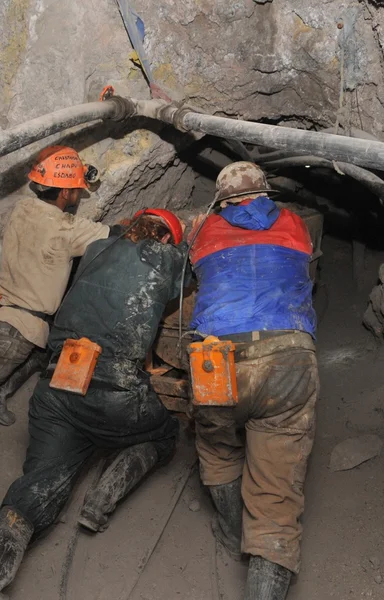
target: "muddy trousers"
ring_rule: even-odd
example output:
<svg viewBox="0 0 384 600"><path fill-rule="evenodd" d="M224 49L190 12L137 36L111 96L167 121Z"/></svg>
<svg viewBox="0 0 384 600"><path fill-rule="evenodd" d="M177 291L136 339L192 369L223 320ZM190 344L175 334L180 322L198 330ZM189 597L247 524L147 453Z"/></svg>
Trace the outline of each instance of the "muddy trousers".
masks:
<svg viewBox="0 0 384 600"><path fill-rule="evenodd" d="M236 364L239 393L239 404L236 408L213 407L200 407L195 411L196 425L196 443L199 456L202 481L207 486L226 484L242 477L241 492L243 501L242 530L242 551L251 555L260 556L295 573L299 572L300 562L301 517L304 507L303 489L308 459L313 445L315 426L315 407L319 387L317 365L313 343L307 334L288 335L255 342L250 349L240 353L240 361Z"/></svg>
<svg viewBox="0 0 384 600"><path fill-rule="evenodd" d="M54 523L69 497L78 475L86 460L98 449L110 450L116 455L119 450L152 442L156 457L150 459L151 467L160 460L165 460L173 451L178 428L178 422L172 418L147 384L136 381L132 391L119 392L91 389L84 398L49 388L49 380L40 379L31 401L29 416L29 427L30 441L23 469L24 474L11 485L1 505L13 508L33 525L35 534ZM112 500L111 510L114 506L115 496Z"/></svg>
<svg viewBox="0 0 384 600"><path fill-rule="evenodd" d="M15 420L14 414L7 410L6 399L15 393L20 385L26 380L25 378L19 383L20 377L17 377L17 369L27 361L31 354L35 346L25 338L16 328L5 322L0 322L0 424L7 425L11 425Z"/></svg>

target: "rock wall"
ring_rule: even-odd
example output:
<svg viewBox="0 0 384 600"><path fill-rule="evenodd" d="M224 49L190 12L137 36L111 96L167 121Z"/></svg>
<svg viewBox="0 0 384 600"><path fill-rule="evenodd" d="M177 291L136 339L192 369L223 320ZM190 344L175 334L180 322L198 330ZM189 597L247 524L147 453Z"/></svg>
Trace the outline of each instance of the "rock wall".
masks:
<svg viewBox="0 0 384 600"><path fill-rule="evenodd" d="M304 126L326 126L334 123L339 106L340 87L344 83L342 118L348 126L350 121L373 133L381 134L383 117L383 76L382 29L380 23L384 26L384 8L373 8L375 3L337 0L326 0L316 3L306 0L275 0L260 5L251 0L232 2L221 0L209 2L169 0L159 7L157 34L148 36L147 47L150 55L154 56L159 73L166 71L169 82L177 81L187 97L209 112L254 120L282 122ZM149 18L152 0L142 0L140 11Z"/></svg>
<svg viewBox="0 0 384 600"><path fill-rule="evenodd" d="M210 0L140 0L130 1L145 24L144 45L156 79L173 99L189 101L210 113L301 127L322 128L338 122L347 129L352 125L381 137L384 118L383 69L384 11L379 2L330 0L315 3L308 0ZM149 91L141 70L132 60L132 50L115 0L65 0L3 0L0 6L0 127L7 128L42 114L97 98L104 85L112 84L119 95L149 98ZM0 220L4 218L19 193L32 158L43 145L57 141L73 144L87 162L95 162L102 171L102 183L96 194L82 202L81 213L111 221L142 206L156 204L172 207L188 206L195 177L192 169L178 151L187 143L183 135L153 123L134 121L124 127L94 124L79 128L64 137L59 135L0 159Z"/></svg>
<svg viewBox="0 0 384 600"><path fill-rule="evenodd" d="M88 0L82 3L75 0L3 0L0 9L0 79L4 84L0 91L0 126L5 129L40 115L68 106L98 99L101 91L106 84L112 84L120 95L149 98L149 90L141 71L130 59L132 50L115 0ZM183 143L182 136L176 132L168 132L164 141L165 129L136 119L125 125L92 124L77 128L68 135L56 135L0 159L0 218L2 224L19 193L24 193L22 186L32 159L40 149L49 143L68 143L78 149L85 161L96 165L101 169L102 181L100 188L81 204L80 213L109 221L131 214L137 208L148 205L175 206L186 205L194 184L194 174L191 168L177 157L174 147Z"/></svg>

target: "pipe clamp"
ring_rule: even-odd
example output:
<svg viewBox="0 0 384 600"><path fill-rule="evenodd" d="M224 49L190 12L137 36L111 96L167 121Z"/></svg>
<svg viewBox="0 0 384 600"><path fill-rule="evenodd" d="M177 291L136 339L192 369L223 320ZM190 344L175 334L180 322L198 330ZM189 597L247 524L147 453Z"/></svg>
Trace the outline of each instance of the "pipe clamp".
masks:
<svg viewBox="0 0 384 600"><path fill-rule="evenodd" d="M118 96L113 96L103 102L108 103L112 103L116 106L114 114L106 118L116 121L121 121L128 117L132 117L136 112L136 107L134 103L131 99Z"/></svg>

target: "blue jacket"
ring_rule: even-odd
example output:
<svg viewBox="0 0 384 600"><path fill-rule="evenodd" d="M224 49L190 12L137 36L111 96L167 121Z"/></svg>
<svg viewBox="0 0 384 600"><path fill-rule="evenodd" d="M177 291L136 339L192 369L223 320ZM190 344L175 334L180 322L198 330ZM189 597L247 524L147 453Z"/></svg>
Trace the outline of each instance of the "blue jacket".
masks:
<svg viewBox="0 0 384 600"><path fill-rule="evenodd" d="M202 228L191 250L191 258L198 280L198 291L191 324L192 329L217 336L261 330L301 330L315 337L316 317L312 304L312 284L309 274L309 264L312 252L312 245L306 225L299 216L286 209L279 209L272 200L264 196L252 200L248 199L239 205L231 205L221 211L220 215L211 215Z"/></svg>

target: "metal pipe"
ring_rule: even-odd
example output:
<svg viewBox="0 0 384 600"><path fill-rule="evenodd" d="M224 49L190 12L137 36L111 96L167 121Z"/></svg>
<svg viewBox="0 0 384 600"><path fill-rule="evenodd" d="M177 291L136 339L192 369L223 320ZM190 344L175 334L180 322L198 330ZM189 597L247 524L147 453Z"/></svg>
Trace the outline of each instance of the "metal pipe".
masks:
<svg viewBox="0 0 384 600"><path fill-rule="evenodd" d="M135 106L133 102L117 96L103 102L93 102L62 109L53 113L41 116L10 129L4 131L0 131L0 156L3 156L34 142L71 127L96 120L102 120L106 119L119 120L135 113Z"/></svg>
<svg viewBox="0 0 384 600"><path fill-rule="evenodd" d="M257 162L257 164L263 164L270 161L288 158L291 158L295 156L301 156L307 154L307 150L301 151L297 148L295 152L289 151L280 150L264 152L258 152L257 156L252 156L251 160ZM349 137L375 141L382 141L372 134L356 128L351 127L349 134L350 133ZM335 130L335 127L330 127L322 130L318 133L327 133L334 134ZM342 136L342 129L340 134Z"/></svg>
<svg viewBox="0 0 384 600"><path fill-rule="evenodd" d="M372 134L363 130L357 128L351 127L349 131L349 137L357 138L376 141L380 141L380 139ZM322 133L335 133L335 127L330 127L325 129L321 130ZM342 128L341 133L343 130Z"/></svg>
<svg viewBox="0 0 384 600"><path fill-rule="evenodd" d="M0 132L0 157L52 134L76 125L99 119L121 120L135 115L149 117L171 124L176 128L185 132L199 132L226 139L231 139L288 151L292 153L305 153L333 161L340 161L373 169L384 170L384 142L367 139L361 139L325 133L309 131L207 115L197 112L194 108L187 106L180 106L161 100L144 100L126 99L115 96L103 102L96 102L67 108L38 118L6 131Z"/></svg>
<svg viewBox="0 0 384 600"><path fill-rule="evenodd" d="M354 138L338 135L310 131L244 121L207 115L181 109L180 115L175 115L176 121L175 125L187 131L198 131L219 137L239 140L244 142L292 151L306 152L330 160L340 161L375 169L384 170L384 142Z"/></svg>

